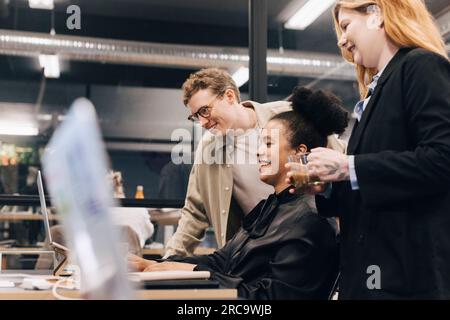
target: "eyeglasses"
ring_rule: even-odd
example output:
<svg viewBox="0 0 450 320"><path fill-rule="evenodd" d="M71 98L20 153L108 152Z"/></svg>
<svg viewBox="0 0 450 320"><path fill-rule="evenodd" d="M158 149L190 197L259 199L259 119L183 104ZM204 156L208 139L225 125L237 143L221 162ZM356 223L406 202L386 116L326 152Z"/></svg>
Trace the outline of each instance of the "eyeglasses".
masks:
<svg viewBox="0 0 450 320"><path fill-rule="evenodd" d="M206 105L203 106L198 109L198 111L188 117L188 120L196 122L199 121L199 116L200 116L206 119L210 117L212 107L210 106L219 96L220 95L216 95L214 99Z"/></svg>

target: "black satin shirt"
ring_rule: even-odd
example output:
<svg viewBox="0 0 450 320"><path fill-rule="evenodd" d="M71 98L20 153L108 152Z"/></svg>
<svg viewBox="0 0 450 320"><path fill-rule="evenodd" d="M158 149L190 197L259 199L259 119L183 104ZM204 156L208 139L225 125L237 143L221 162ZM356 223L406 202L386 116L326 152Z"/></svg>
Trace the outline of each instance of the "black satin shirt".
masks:
<svg viewBox="0 0 450 320"><path fill-rule="evenodd" d="M243 225L233 238L229 240L223 248L209 255L196 256L183 258L175 256L168 258L171 260L196 264L195 270L206 270L211 272L211 278L218 281L225 288L237 288L239 297L251 299L327 299L338 272L338 249L335 230L327 220L317 214L315 208L309 205L306 200L306 196L290 195L287 189L277 195L270 195L268 199L259 203L244 219Z"/></svg>

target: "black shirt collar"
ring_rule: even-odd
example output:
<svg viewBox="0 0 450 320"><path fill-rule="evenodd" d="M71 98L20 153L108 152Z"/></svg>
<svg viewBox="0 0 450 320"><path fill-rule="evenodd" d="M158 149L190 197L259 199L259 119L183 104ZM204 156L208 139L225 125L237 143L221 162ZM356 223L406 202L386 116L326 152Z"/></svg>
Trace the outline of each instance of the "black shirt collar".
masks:
<svg viewBox="0 0 450 320"><path fill-rule="evenodd" d="M278 194L274 193L274 195L280 202L285 203L283 202L288 202L294 198L302 195L298 194L299 193L292 194L288 191L294 187L290 186L289 186L279 193Z"/></svg>
<svg viewBox="0 0 450 320"><path fill-rule="evenodd" d="M290 186L278 194L274 193L270 195L267 199L260 202L244 219L243 223L243 227L249 234L250 238L257 238L263 235L266 231L268 227L276 215L279 205L289 202L302 195L288 193L292 187Z"/></svg>

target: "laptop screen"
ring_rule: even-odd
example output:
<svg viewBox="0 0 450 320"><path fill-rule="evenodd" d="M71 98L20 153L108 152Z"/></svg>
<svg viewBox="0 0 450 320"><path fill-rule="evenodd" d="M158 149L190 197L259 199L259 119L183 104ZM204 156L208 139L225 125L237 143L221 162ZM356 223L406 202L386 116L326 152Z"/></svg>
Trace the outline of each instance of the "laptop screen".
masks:
<svg viewBox="0 0 450 320"><path fill-rule="evenodd" d="M49 218L46 203L43 186L41 172L39 169L37 179L37 184L40 202L41 210L42 215L43 213L44 220L44 224L46 235L47 238L49 243L47 244L51 244L53 243L51 234L50 229Z"/></svg>

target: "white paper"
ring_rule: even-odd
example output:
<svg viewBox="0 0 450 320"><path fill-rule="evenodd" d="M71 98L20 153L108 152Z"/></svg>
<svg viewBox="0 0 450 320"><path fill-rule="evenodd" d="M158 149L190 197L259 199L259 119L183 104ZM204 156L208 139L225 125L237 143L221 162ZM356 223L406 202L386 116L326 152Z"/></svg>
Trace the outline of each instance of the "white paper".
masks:
<svg viewBox="0 0 450 320"><path fill-rule="evenodd" d="M15 287L15 286L14 282L10 281L1 281L0 279L0 288L11 288Z"/></svg>
<svg viewBox="0 0 450 320"><path fill-rule="evenodd" d="M153 280L170 280L193 279L210 279L210 271L155 271L153 272L133 272L129 273L129 278L136 281Z"/></svg>

